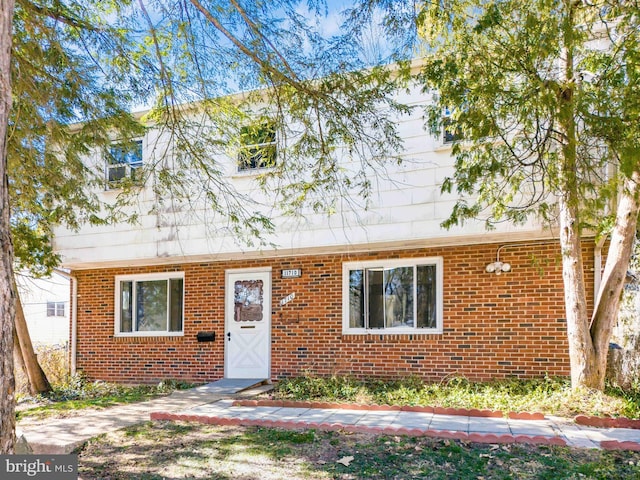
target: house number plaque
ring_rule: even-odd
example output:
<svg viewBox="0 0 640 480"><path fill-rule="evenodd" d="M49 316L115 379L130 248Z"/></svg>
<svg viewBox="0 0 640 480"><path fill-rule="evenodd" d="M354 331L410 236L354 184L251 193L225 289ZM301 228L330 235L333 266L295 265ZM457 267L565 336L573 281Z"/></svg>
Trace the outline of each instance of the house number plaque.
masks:
<svg viewBox="0 0 640 480"><path fill-rule="evenodd" d="M301 269L285 269L281 270L281 278L296 278L301 277Z"/></svg>
<svg viewBox="0 0 640 480"><path fill-rule="evenodd" d="M290 302L291 301L295 298L295 292L292 292L292 293L285 297L280 300L280 305L283 306Z"/></svg>

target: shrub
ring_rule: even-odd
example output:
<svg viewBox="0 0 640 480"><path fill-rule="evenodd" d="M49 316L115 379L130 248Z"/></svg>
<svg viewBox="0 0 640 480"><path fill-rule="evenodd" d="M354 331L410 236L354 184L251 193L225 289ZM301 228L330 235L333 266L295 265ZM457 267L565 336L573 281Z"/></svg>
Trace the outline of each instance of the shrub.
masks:
<svg viewBox="0 0 640 480"><path fill-rule="evenodd" d="M66 383L69 379L69 354L67 345L47 345L39 344L33 346L39 363L51 385L53 386ZM16 364L15 369L16 391L18 400L23 398L29 396L29 392L28 377Z"/></svg>
<svg viewBox="0 0 640 480"><path fill-rule="evenodd" d="M347 376L320 377L311 375L281 380L273 394L276 398L286 399L354 402L403 405L414 405L501 410L506 413L512 411L525 411L570 416L582 413L594 415L640 417L640 389L622 389L618 387L609 387L603 392L572 389L568 379L549 377L530 379L511 378L485 382L472 382L465 378L450 378L445 381L434 383L427 383L416 377L411 377L388 380L377 379L363 380Z"/></svg>

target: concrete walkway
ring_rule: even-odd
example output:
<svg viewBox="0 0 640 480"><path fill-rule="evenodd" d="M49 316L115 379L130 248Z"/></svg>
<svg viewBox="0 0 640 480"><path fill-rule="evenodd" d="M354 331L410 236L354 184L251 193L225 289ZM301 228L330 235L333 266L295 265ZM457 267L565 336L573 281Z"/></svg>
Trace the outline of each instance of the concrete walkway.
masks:
<svg viewBox="0 0 640 480"><path fill-rule="evenodd" d="M313 428L320 430L339 430L379 434L425 436L454 439L482 443L516 443L564 445L572 447L640 450L640 430L625 428L598 428L579 425L568 419L557 417L547 417L541 420L529 420L461 415L453 415L375 408L365 409L360 406L352 408L323 408L246 405L230 399L223 399L214 403L210 403L177 412L153 412L151 419L184 421L226 425L255 425L290 429Z"/></svg>
<svg viewBox="0 0 640 480"><path fill-rule="evenodd" d="M454 415L386 409L380 407L312 408L305 406L260 406L258 402L238 402L237 398L249 398L272 387L265 385L234 395L215 393L203 388L175 392L168 396L136 404L125 405L92 412L81 412L68 418L43 420L29 423L28 418L18 423L18 434L22 435L34 453L69 453L93 437L151 419L198 422L209 424L255 425L293 429L308 428L397 435L415 435L455 439L483 443L521 443L563 445L572 447L640 450L640 430L624 428L598 428L579 425L568 419L549 417L542 420L526 420L506 418L492 418L468 415Z"/></svg>
<svg viewBox="0 0 640 480"><path fill-rule="evenodd" d="M108 408L101 410L70 412L68 417L64 418L37 420L27 418L18 422L16 432L19 440L20 453L64 454L71 452L93 437L139 423L149 421L151 413L158 410L174 412L218 401L222 399L251 397L273 388L271 385L260 386L237 394L214 388L210 384L188 390L176 391L167 396L147 401Z"/></svg>

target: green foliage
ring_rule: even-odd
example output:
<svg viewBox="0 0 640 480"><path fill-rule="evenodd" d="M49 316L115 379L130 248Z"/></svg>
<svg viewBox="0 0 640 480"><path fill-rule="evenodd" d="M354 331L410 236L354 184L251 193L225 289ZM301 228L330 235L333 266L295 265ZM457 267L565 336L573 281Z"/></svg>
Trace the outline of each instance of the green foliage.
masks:
<svg viewBox="0 0 640 480"><path fill-rule="evenodd" d="M128 138L140 134L142 127L129 113L133 105L144 100L146 93L142 89L145 83L126 60L132 44L131 33L119 28L117 10L110 5L97 1L36 2L19 0L15 6L12 59L12 108L10 113L7 155L12 212L11 225L17 268L33 270L37 274L48 274L59 261L51 248L52 228L62 223L75 230L85 223L102 224L112 220L112 212L101 203L93 189L104 187L104 172L82 162L93 152L110 144L111 138ZM104 18L114 19L114 23L106 24ZM71 126L81 120L83 125Z"/></svg>
<svg viewBox="0 0 640 480"><path fill-rule="evenodd" d="M513 411L538 411L550 414L572 416L580 413L607 416L624 416L630 418L640 418L640 390L609 387L603 392L581 389L573 389L568 379L548 377L524 380L513 378L488 382L471 382L464 378L455 377L439 383L426 383L415 377L388 380L376 379L363 380L347 376L320 377L310 375L279 380L274 397L284 399L354 402L381 404L436 406L475 409L501 410L506 413Z"/></svg>
<svg viewBox="0 0 640 480"><path fill-rule="evenodd" d="M637 6L627 2L577 2L538 0L487 2L472 0L449 0L423 4L418 19L418 28L426 42L424 64L419 77L425 89L436 91L434 105L427 110L428 122L434 132L441 132L444 110L451 111L450 128L461 133L464 140L454 143L455 175L444 182L443 192L457 191L461 197L444 226L449 227L470 218L483 218L489 228L503 219L519 224L532 215L551 223L555 221L557 199L569 192L577 199L581 226L603 232L611 225L606 210L619 191L619 175L628 176L637 165L639 128L636 121L638 110L637 87L638 23Z"/></svg>
<svg viewBox="0 0 640 480"><path fill-rule="evenodd" d="M53 392L46 395L49 400L55 402L70 400L92 400L104 398L111 399L121 398L124 402L129 399L143 398L150 395L156 395L170 393L176 389L185 388L190 388L194 385L170 380L160 382L158 385L147 385L131 386L116 384L100 381L87 381L80 373L72 376L65 382L53 385Z"/></svg>
<svg viewBox="0 0 640 480"><path fill-rule="evenodd" d="M310 430L301 432L286 430L278 430L258 428L256 432L256 436L265 438L271 442L285 442L295 444L313 443L316 435L316 430Z"/></svg>
<svg viewBox="0 0 640 480"><path fill-rule="evenodd" d="M442 227L449 228L471 219L483 221L488 229L503 221L517 225L533 219L533 225L558 229L562 256L573 386L604 387L604 369L587 366L605 363L611 328L618 310L618 300L638 214L637 189L639 175L640 131L638 100L639 19L637 2L550 0L445 0L436 2L421 2L418 17L418 29L425 41L423 65L417 79L435 100L426 110L427 122L433 132L441 134L444 127L461 137L451 146L455 161L453 175L442 183L443 193L456 193L456 203ZM586 297L581 243L583 234L601 237L614 232L601 286L609 295L596 295L597 302L591 315Z"/></svg>
<svg viewBox="0 0 640 480"><path fill-rule="evenodd" d="M398 76L392 77L391 69L379 65L365 70L359 52L360 29L352 26L330 36L321 31L320 21L327 13L326 1L300 2L180 2L161 0L147 7L149 12L132 4L128 10L131 28L143 29L135 58L145 69L147 80L158 87L155 103L144 119L169 141L169 146L155 155L151 169L158 173L150 179L156 203L153 213L163 221L164 211L180 211L185 220L206 224L213 238L222 229L243 245L268 245L266 238L276 228L271 217L274 204L291 215L304 215L309 212L334 213L339 200L367 202L371 189L369 177L380 172L382 165L395 155L400 146L396 118L409 110L392 98ZM247 127L267 122L276 132L276 161L272 168L258 170L252 184L268 193L269 205L262 204L250 193L239 191L231 180L225 160L240 158ZM348 168L339 167L338 159L347 156L353 161ZM157 12L173 12L158 23L152 19ZM198 217L203 208L209 213L206 221Z"/></svg>
<svg viewBox="0 0 640 480"><path fill-rule="evenodd" d="M316 400L337 399L351 401L355 400L359 394L365 393L366 390L364 382L353 377L344 376L319 377L308 375L310 376L296 377L280 380L277 385L277 395L286 398L297 400Z"/></svg>
<svg viewBox="0 0 640 480"><path fill-rule="evenodd" d="M45 275L59 262L51 247L52 229L61 224L74 231L86 224L101 225L122 221L134 223L141 214L157 214L159 225L179 211L187 221L207 224L213 238L223 230L244 245L266 244L265 237L275 229L271 217L273 204L281 204L288 213L303 214L309 211L335 212L338 200L361 196L365 205L372 186L369 179L400 149L396 118L409 110L392 99L397 77L381 65L366 69L359 51L363 25L372 21L372 11L365 12L334 35L325 35L319 24L328 11L326 1L226 2L216 0L203 3L166 0L144 3L66 0L62 2L18 0L14 19L13 94L8 152L12 209L12 226L18 269L28 268ZM237 189L221 159L237 157L245 128L259 120L273 124L277 134L276 167L264 171L255 179L274 201L269 206L258 203L254 195ZM108 202L100 195L105 186L103 153L113 141L123 142L142 135L149 126L167 142L153 146L148 165L138 170L135 181L122 181ZM141 183L149 189L152 208L138 202ZM153 105L141 119L130 115L131 108ZM353 166L340 168L336 160L348 154ZM197 216L207 211L206 222Z"/></svg>

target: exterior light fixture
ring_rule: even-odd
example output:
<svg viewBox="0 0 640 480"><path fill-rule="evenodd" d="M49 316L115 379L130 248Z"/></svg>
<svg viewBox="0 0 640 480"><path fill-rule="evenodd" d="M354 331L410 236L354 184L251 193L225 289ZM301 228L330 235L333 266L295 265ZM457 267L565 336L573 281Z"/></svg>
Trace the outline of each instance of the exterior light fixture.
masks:
<svg viewBox="0 0 640 480"><path fill-rule="evenodd" d="M504 245L499 247L496 253L496 261L486 264L485 271L488 273L494 273L498 276L504 272L511 272L511 265L506 262L502 262L500 259L500 251L509 245Z"/></svg>
<svg viewBox="0 0 640 480"><path fill-rule="evenodd" d="M511 265L508 263L504 263L498 260L498 261L490 263L485 267L486 272L491 273L496 273L494 274L499 275L503 272L509 272L511 269Z"/></svg>

